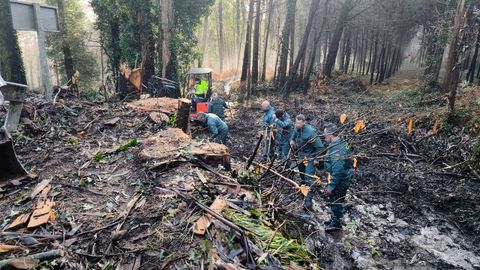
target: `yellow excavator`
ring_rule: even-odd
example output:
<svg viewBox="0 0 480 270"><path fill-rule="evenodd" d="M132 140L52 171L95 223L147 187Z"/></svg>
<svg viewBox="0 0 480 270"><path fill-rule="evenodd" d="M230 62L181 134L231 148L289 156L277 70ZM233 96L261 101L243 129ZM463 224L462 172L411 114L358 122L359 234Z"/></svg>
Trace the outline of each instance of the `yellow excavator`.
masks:
<svg viewBox="0 0 480 270"><path fill-rule="evenodd" d="M14 148L14 144L9 132L15 131L19 122L24 100L24 97L27 86L15 83L5 82L0 74L0 92L3 97L2 102L8 101L8 112L4 124L0 129L0 183L16 180L22 180L31 176L29 175L18 159ZM0 106L4 106L1 103Z"/></svg>

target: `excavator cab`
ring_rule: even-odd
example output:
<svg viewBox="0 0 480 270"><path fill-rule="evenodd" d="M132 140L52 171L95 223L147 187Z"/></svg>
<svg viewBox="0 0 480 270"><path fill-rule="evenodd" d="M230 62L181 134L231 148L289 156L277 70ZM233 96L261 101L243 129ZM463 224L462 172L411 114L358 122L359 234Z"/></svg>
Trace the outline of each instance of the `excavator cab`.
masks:
<svg viewBox="0 0 480 270"><path fill-rule="evenodd" d="M8 107L8 112L3 127L0 127L0 183L15 180L22 180L30 177L18 159L14 148L14 144L9 132L15 131L19 122L24 100L24 97L27 87L26 85L5 82L0 75L0 91L2 94L4 100L9 102Z"/></svg>
<svg viewBox="0 0 480 270"><path fill-rule="evenodd" d="M192 68L187 74L185 86L186 86L185 92L187 97L190 97L192 100L192 110L197 113L202 112L208 112L208 103L210 98L212 94L212 69L208 68Z"/></svg>

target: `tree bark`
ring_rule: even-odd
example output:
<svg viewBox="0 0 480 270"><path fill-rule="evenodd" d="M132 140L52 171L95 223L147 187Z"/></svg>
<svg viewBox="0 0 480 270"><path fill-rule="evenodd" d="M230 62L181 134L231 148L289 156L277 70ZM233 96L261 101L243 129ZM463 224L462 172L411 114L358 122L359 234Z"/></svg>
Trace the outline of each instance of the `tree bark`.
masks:
<svg viewBox="0 0 480 270"><path fill-rule="evenodd" d="M327 77L331 77L332 71L334 67L339 47L340 42L342 35L346 22L348 15L352 7L353 0L345 0L341 8L339 17L336 24L333 36L330 42L328 55L325 66L324 72Z"/></svg>
<svg viewBox="0 0 480 270"><path fill-rule="evenodd" d="M282 85L285 80L287 69L288 60L289 52L289 44L291 32L291 28L293 27L293 19L295 15L296 0L288 0L286 20L285 21L281 40L279 64L277 72L276 85Z"/></svg>
<svg viewBox="0 0 480 270"><path fill-rule="evenodd" d="M252 84L255 85L257 84L259 76L259 55L260 29L261 7L261 0L256 0L256 10L255 27L253 39L253 47L252 68Z"/></svg>
<svg viewBox="0 0 480 270"><path fill-rule="evenodd" d="M454 21L453 30L449 43L448 60L447 58L446 70L447 70L444 81L444 91L449 93L448 96L449 109L450 113L453 113L455 104L457 87L458 85L460 73L460 66L459 59L461 46L465 32L463 28L465 27L464 23L465 13L465 0L459 0L457 4L456 13Z"/></svg>
<svg viewBox="0 0 480 270"><path fill-rule="evenodd" d="M248 75L250 71L250 62L251 50L252 26L253 18L254 6L255 0L250 0L248 17L245 46L244 53L243 63L242 67L241 82L245 82L247 79Z"/></svg>
<svg viewBox="0 0 480 270"><path fill-rule="evenodd" d="M218 34L219 42L218 40L219 50L220 70L221 74L223 72L224 64L224 51L225 53L224 44L224 38L223 19L223 0L219 0L218 7Z"/></svg>
<svg viewBox="0 0 480 270"><path fill-rule="evenodd" d="M371 64L371 68L370 73L371 71L370 78L370 85L374 84L373 83L375 70L376 61L377 57L378 39L378 33L376 33L375 38L373 53L373 55L370 59ZM372 59L373 56L373 61Z"/></svg>
<svg viewBox="0 0 480 270"><path fill-rule="evenodd" d="M307 47L310 34L314 19L320 3L320 0L312 0L311 2L309 15L305 32L303 38L302 43L299 49L297 57L293 65L290 69L288 79L285 85L284 91L284 99L288 98L292 89L294 83L296 79L297 74L300 63L306 52Z"/></svg>
<svg viewBox="0 0 480 270"><path fill-rule="evenodd" d="M64 61L65 73L67 81L72 77L75 71L74 70L74 63L70 46L67 33L68 33L65 12L64 0L57 0L57 3L59 15L59 23L62 40L62 48L64 57Z"/></svg>
<svg viewBox="0 0 480 270"><path fill-rule="evenodd" d="M204 19L204 24L202 38L202 64L204 64L206 59L206 54L208 31L209 21L209 17L207 14Z"/></svg>
<svg viewBox="0 0 480 270"><path fill-rule="evenodd" d="M268 16L266 29L265 36L264 48L263 57L263 65L262 70L261 81L265 81L266 80L267 66L267 54L268 50L269 38L271 24L272 14L274 10L273 0L269 0L268 9Z"/></svg>
<svg viewBox="0 0 480 270"><path fill-rule="evenodd" d="M473 83L474 82L476 65L477 65L477 61L480 44L480 27L479 30L477 34L477 38L476 40L474 52L467 76L468 81L471 83Z"/></svg>

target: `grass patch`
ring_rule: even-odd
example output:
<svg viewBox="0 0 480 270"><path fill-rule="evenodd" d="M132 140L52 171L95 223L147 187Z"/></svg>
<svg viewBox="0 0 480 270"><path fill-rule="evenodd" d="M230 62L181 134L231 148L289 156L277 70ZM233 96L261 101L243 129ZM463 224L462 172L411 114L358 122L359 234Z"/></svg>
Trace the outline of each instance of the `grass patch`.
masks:
<svg viewBox="0 0 480 270"><path fill-rule="evenodd" d="M313 253L308 250L306 246L300 243L295 239L289 239L285 237L278 231L273 230L269 227L263 224L260 220L249 217L245 215L239 214L232 211L225 211L226 214L237 224L252 232L251 236L262 249L268 251L273 255L280 259L281 263L287 267L292 261L300 265L307 265L315 269L321 269L314 264L313 258L315 257Z"/></svg>

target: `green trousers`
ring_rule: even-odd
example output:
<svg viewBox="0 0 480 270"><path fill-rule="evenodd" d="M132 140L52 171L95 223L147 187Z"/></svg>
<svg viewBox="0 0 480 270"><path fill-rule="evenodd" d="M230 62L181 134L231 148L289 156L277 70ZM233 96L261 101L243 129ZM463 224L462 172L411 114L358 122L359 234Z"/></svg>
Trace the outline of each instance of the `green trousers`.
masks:
<svg viewBox="0 0 480 270"><path fill-rule="evenodd" d="M331 215L331 224L329 225L336 226L340 226L342 222L345 211L345 206L344 208L346 194L350 185L351 180L350 177L348 179L344 179L337 185L333 191L331 196L328 197L327 201L330 205Z"/></svg>

